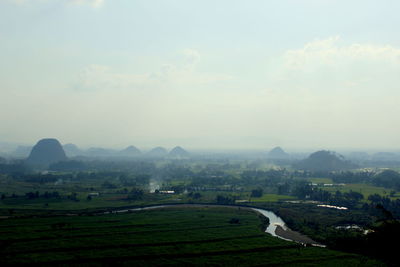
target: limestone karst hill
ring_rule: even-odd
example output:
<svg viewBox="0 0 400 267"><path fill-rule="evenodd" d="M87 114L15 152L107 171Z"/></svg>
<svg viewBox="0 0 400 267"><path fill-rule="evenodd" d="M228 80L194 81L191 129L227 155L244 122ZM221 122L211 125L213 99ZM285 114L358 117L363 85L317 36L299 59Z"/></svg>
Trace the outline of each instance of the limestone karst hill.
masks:
<svg viewBox="0 0 400 267"><path fill-rule="evenodd" d="M39 141L32 149L28 158L27 157L27 162L33 164L47 165L53 163L67 160L67 157L63 148L58 140L53 138L47 138Z"/></svg>

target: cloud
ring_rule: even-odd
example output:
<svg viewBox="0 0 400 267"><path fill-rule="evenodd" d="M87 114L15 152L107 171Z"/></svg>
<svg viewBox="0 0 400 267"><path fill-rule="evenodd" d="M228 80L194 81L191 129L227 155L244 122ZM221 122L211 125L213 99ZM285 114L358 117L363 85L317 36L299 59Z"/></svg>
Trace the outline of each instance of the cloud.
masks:
<svg viewBox="0 0 400 267"><path fill-rule="evenodd" d="M184 57L185 55L185 60L186 68L194 68L199 62L201 58L200 54L197 50L193 49L185 49L183 52Z"/></svg>
<svg viewBox="0 0 400 267"><path fill-rule="evenodd" d="M99 7L103 6L104 2L104 0L68 0L69 3L77 5L85 5L90 6L95 8L99 8Z"/></svg>
<svg viewBox="0 0 400 267"><path fill-rule="evenodd" d="M310 41L299 48L286 51L276 59L276 63L269 71L266 80L266 87L256 100L252 101L254 105L266 107L264 113L269 108L271 113L276 115L276 120L269 120L276 129L282 129L282 125L296 125L296 134L302 138L292 137L296 142L301 140L310 144L320 143L321 145L332 144L344 146L366 146L381 144L389 145L393 143L400 130L395 123L397 115L400 111L397 101L400 97L400 91L398 87L400 83L400 48L391 45L366 43L348 43L339 37L335 36L326 39ZM285 136L285 133L277 131L276 136Z"/></svg>
<svg viewBox="0 0 400 267"><path fill-rule="evenodd" d="M391 64L400 64L400 49L394 47L389 45L357 44L353 44L345 46L340 44L341 39L337 36L326 39L314 41L306 44L303 48L295 50L290 50L285 53L285 64L287 68L291 68L296 70L305 71L312 69L310 68L316 69L322 66L345 66L360 62L367 62L374 63L385 62Z"/></svg>
<svg viewBox="0 0 400 267"><path fill-rule="evenodd" d="M153 72L141 73L127 73L117 72L108 66L94 64L86 67L78 74L78 78L75 84L74 88L81 90L99 90L122 89L162 89L197 88L219 82L225 82L231 80L231 76L225 74L200 72L195 69L201 57L199 51L192 49L186 49L182 51L184 57L181 61L174 64L164 64L157 70Z"/></svg>
<svg viewBox="0 0 400 267"><path fill-rule="evenodd" d="M358 87L366 90L371 89L389 89L396 85L400 82L400 49L390 45L382 45L363 43L346 44L337 36L319 40L315 40L306 44L302 48L285 51L281 63L281 67L278 72L279 80L287 86L299 87L318 90L329 89L349 89Z"/></svg>

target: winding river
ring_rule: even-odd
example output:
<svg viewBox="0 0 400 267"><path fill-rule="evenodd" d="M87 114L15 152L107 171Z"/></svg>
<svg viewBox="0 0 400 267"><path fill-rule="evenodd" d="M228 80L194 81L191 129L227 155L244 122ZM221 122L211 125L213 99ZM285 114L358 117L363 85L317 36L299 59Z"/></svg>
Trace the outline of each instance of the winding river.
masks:
<svg viewBox="0 0 400 267"><path fill-rule="evenodd" d="M297 232L290 230L282 219L274 213L270 211L258 208L248 207L244 206L226 205L195 204L163 204L165 205L146 206L146 207L127 209L116 210L109 212L105 212L105 214L114 213L123 213L136 211L158 209L162 208L183 207L219 207L238 208L249 209L261 214L269 219L269 224L265 232L285 240L304 244L308 244L313 246L317 246L324 247L324 246L309 238Z"/></svg>
<svg viewBox="0 0 400 267"><path fill-rule="evenodd" d="M278 226L282 227L284 230L288 230L287 229L285 222L273 212L262 209L254 208L250 208L253 210L259 213L268 218L270 223L265 231L273 236L277 236L282 238L284 238L276 234L276 230Z"/></svg>

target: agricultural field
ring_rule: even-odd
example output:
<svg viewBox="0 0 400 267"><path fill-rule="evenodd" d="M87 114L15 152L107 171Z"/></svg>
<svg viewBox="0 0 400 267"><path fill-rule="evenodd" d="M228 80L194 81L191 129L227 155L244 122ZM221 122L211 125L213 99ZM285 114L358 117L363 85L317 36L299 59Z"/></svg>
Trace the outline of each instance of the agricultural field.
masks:
<svg viewBox="0 0 400 267"><path fill-rule="evenodd" d="M297 199L297 198L293 196L274 194L263 194L262 197L255 197L251 198L251 202L276 202L280 201L293 200Z"/></svg>
<svg viewBox="0 0 400 267"><path fill-rule="evenodd" d="M141 211L129 213L108 214L85 216L68 216L39 218L13 218L0 220L0 257L3 264L17 264L21 263L59 265L81 264L96 266L100 264L153 265L223 265L227 266L252 265L329 266L379 266L380 263L358 255L339 252L323 248L306 247L271 236L261 230L262 222L256 213L242 208L184 208L180 207Z"/></svg>
<svg viewBox="0 0 400 267"><path fill-rule="evenodd" d="M342 186L327 186L323 187L323 189L333 193L337 191L339 191L343 193L352 191L357 192L363 194L365 202L367 200L370 195L377 194L389 197L389 195L392 190L387 188L379 187L367 184L346 184ZM397 199L396 195L391 199Z"/></svg>
<svg viewBox="0 0 400 267"><path fill-rule="evenodd" d="M332 193L339 191L343 193L351 191L361 193L364 197L364 201L369 201L367 200L370 195L377 194L383 196L389 197L393 200L400 198L400 193L391 194L393 189L376 186L370 184L360 183L346 183L342 185L337 185L333 182L331 178L307 178L306 180L312 182L310 183L318 184L318 187Z"/></svg>

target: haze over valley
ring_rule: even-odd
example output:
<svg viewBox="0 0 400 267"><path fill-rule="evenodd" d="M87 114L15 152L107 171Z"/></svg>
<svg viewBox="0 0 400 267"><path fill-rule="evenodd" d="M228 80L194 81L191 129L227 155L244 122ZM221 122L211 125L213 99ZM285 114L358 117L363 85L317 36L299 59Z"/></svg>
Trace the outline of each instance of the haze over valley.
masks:
<svg viewBox="0 0 400 267"><path fill-rule="evenodd" d="M400 15L400 2L393 0L317 0L244 1L234 0L0 0L0 266L32 265L47 266L348 266L400 266L396 241L400 238L400 89Z"/></svg>

